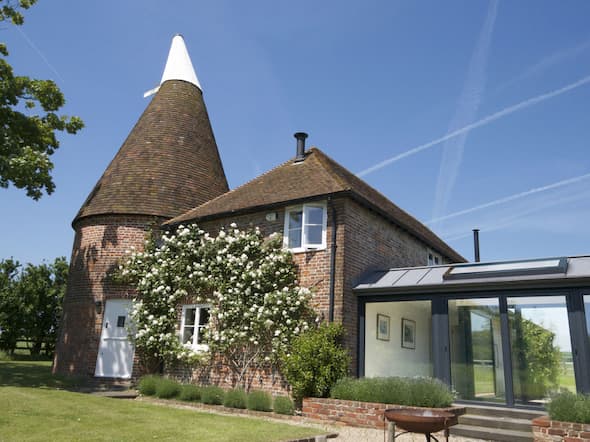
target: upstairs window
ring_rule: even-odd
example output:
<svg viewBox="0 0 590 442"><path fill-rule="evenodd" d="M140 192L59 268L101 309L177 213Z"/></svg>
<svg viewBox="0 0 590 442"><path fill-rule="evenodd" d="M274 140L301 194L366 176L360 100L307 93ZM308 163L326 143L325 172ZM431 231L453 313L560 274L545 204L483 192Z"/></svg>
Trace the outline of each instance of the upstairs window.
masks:
<svg viewBox="0 0 590 442"><path fill-rule="evenodd" d="M429 249L427 251L427 265L430 266L434 266L441 265L442 263L442 259L441 255L438 254Z"/></svg>
<svg viewBox="0 0 590 442"><path fill-rule="evenodd" d="M209 324L209 313L210 307L207 305L184 305L182 311L181 328L181 332L180 336L182 344L190 344L194 350L206 350L207 346L203 334L203 328Z"/></svg>
<svg viewBox="0 0 590 442"><path fill-rule="evenodd" d="M284 242L285 246L294 251L300 251L325 248L326 244L326 224L327 220L326 211L326 205L322 203L306 204L286 209L284 236Z"/></svg>

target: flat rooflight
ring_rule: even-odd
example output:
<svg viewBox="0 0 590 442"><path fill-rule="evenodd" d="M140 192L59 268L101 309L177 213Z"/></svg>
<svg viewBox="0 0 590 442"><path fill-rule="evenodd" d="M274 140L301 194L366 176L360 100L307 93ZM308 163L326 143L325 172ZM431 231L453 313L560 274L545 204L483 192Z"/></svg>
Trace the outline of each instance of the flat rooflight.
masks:
<svg viewBox="0 0 590 442"><path fill-rule="evenodd" d="M567 259L564 257L556 258L535 260L493 263L477 263L452 267L443 275L443 279L460 279L485 278L507 276L518 276L561 273L565 273L567 269Z"/></svg>

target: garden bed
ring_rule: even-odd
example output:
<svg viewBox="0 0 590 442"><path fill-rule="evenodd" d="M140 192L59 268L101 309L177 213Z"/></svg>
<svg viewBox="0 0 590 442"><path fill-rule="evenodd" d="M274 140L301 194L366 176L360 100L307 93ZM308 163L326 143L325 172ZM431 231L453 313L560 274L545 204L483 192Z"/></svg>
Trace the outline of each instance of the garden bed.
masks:
<svg viewBox="0 0 590 442"><path fill-rule="evenodd" d="M331 424L340 424L359 427L383 429L385 425L383 415L385 410L389 408L409 408L404 405L355 401L336 399L312 398L304 398L303 403L302 412L303 416L310 419L321 420ZM458 416L465 413L465 407L447 407L445 408L436 408L436 410L447 411ZM424 407L408 407L419 409Z"/></svg>

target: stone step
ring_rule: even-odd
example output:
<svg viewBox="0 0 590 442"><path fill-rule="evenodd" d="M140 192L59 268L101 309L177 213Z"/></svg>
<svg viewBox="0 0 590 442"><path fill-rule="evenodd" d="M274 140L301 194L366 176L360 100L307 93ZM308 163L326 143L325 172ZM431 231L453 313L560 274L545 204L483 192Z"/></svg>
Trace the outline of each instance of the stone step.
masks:
<svg viewBox="0 0 590 442"><path fill-rule="evenodd" d="M450 432L451 435L496 442L533 442L534 439L532 431L526 432L506 429L492 428L486 428L482 427L460 424L455 426L451 427Z"/></svg>
<svg viewBox="0 0 590 442"><path fill-rule="evenodd" d="M487 428L497 428L511 430L522 431L526 432L531 431L531 420L518 418L480 415L465 414L459 417L459 423L470 426L477 426Z"/></svg>
<svg viewBox="0 0 590 442"><path fill-rule="evenodd" d="M478 415L500 417L507 417L511 418L531 420L535 418L547 414L541 410L518 409L516 408L499 407L480 405L466 405L466 414L473 415Z"/></svg>

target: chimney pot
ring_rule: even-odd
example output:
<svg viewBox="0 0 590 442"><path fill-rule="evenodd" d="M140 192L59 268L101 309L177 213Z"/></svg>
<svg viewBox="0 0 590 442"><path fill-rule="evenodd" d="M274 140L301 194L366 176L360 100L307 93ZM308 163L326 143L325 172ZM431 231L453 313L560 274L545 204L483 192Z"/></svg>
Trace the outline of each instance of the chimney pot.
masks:
<svg viewBox="0 0 590 442"><path fill-rule="evenodd" d="M294 134L294 136L297 140L297 145L295 161L298 162L303 161L305 158L305 140L308 136L308 134L303 132L298 132Z"/></svg>
<svg viewBox="0 0 590 442"><path fill-rule="evenodd" d="M479 234L479 229L473 229L474 249L474 257L475 262L480 262L480 255Z"/></svg>

